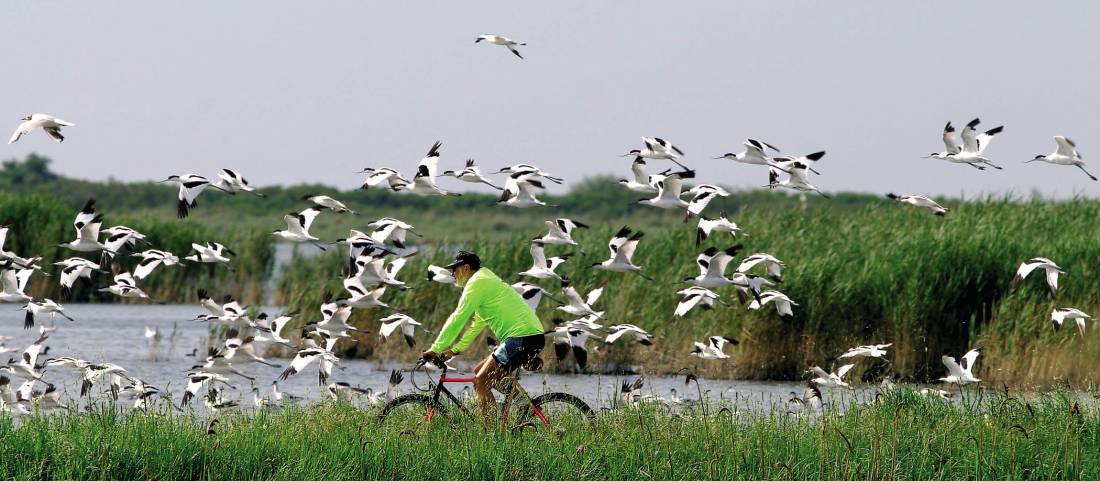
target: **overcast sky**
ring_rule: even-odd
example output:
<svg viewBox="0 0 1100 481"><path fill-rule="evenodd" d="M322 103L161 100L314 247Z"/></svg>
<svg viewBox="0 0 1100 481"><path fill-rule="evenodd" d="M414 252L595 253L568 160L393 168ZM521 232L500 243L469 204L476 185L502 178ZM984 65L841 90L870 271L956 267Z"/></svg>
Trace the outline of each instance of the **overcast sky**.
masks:
<svg viewBox="0 0 1100 481"><path fill-rule="evenodd" d="M1099 1L889 2L876 1L520 2L208 1L158 2L140 1L6 2L0 15L0 35L5 36L5 72L0 77L0 126L13 131L24 114L46 112L76 123L62 145L37 132L3 148L2 159L38 152L53 158L55 170L80 178L138 180L190 172L211 176L221 167L238 168L255 185L321 182L349 189L360 182L352 172L366 166L391 166L410 173L434 140L443 140L442 169L458 167L470 156L489 169L523 160L574 181L590 174L626 174L630 160L616 156L640 145L640 136L662 136L679 146L704 180L740 187L761 186L767 175L758 167L710 159L727 151L739 152L746 136L765 140L792 154L827 150L814 181L821 189L965 195L993 192L1100 195L1100 186L1072 167L1020 163L1054 149L1053 134L1074 138L1085 160L1100 159ZM948 119L960 126L978 115L986 128L1006 126L986 153L1006 170L989 172L919 157L942 149L940 130ZM521 61L502 47L472 42L487 32L527 42ZM445 189L467 185L444 178Z"/></svg>

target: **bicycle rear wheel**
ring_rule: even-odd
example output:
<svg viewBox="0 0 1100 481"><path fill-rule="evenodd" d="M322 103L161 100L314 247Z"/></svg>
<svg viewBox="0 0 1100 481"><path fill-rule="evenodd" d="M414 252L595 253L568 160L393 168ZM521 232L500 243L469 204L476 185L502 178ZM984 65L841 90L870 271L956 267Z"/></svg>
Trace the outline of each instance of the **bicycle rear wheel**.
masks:
<svg viewBox="0 0 1100 481"><path fill-rule="evenodd" d="M532 399L522 416L521 421L556 430L564 430L587 427L595 418L595 412L581 399L573 395L566 393L553 392L540 395Z"/></svg>
<svg viewBox="0 0 1100 481"><path fill-rule="evenodd" d="M446 422L446 412L441 403L432 400L430 396L418 393L412 393L399 396L388 402L378 415L377 420L380 427L386 430L398 430L415 429L429 422L440 419Z"/></svg>

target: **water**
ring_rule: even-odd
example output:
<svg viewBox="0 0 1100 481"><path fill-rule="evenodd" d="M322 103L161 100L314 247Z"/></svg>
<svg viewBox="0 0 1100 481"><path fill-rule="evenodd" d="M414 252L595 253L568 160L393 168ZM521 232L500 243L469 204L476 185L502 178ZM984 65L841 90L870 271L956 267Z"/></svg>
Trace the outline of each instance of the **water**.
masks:
<svg viewBox="0 0 1100 481"><path fill-rule="evenodd" d="M185 370L201 361L208 339L208 324L190 321L196 315L204 312L196 305L156 305L71 304L65 310L76 322L38 318L34 329L22 330L23 312L11 304L0 306L0 325L0 336L12 336L5 346L16 351L4 353L14 358L38 336L38 325L54 325L58 328L47 341L48 354L40 358L40 362L51 357L72 356L93 362L113 362L125 368L129 374L171 392L173 401L178 403L186 382ZM526 373L520 381L532 395L548 391L564 391L578 396L595 406L607 407L623 380L633 381L637 376L567 375ZM734 402L743 408L762 409L785 405L791 391L802 392L804 384L794 383L702 379L700 383L709 400ZM342 359L329 382L342 381L379 391L385 390L391 368L407 370L412 366L389 363L382 360ZM685 386L683 377L648 377L642 393L670 397L674 388L680 398L693 400L699 398L695 385ZM279 384L282 391L309 399L318 399L326 395L318 384L315 365ZM52 368L44 374L44 380L58 386L64 400L75 400L79 391L79 378L72 369ZM266 395L270 395L270 385L281 374L282 368L246 363L239 368L256 379L255 384ZM229 399L237 398L245 405L251 405L251 386L249 381L239 377L231 377L237 389L225 392ZM873 388L836 394L869 398ZM456 360L451 363L467 374L469 365L477 360ZM400 388L404 393L414 389L407 374ZM146 327L157 330L157 338L146 338ZM285 367L289 359L268 359ZM194 349L198 349L199 357L187 357ZM461 391L464 385L455 385L454 391Z"/></svg>

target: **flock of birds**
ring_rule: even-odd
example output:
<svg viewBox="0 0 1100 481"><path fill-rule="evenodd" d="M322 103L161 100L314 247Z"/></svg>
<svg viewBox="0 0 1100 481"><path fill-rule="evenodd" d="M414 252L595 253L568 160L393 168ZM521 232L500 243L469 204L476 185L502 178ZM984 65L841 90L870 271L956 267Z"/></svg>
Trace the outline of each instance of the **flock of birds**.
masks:
<svg viewBox="0 0 1100 481"><path fill-rule="evenodd" d="M224 396L223 386L233 387L233 378L256 381L237 367L252 363L277 366L263 357L259 346L282 345L296 352L266 397L253 386L254 404L261 408L293 400L279 389L279 382L316 365L319 384L334 398L364 397L374 404L393 397L404 376L394 370L384 393L339 382L328 383L340 360L335 349L336 343L366 329L349 324L353 309L385 309L393 312L380 320L379 334L385 339L399 332L411 348L422 324L383 301L387 289L406 289L408 284L397 277L410 257L418 252L406 245L409 235L419 236L410 223L387 217L366 224L370 232L351 229L347 237L326 243L309 231L322 212L358 214L333 197L319 194L304 196L308 208L284 215L285 228L271 233L283 241L310 244L322 250L335 244L347 247L347 262L340 272L346 296L326 295L319 309L321 321L296 322L296 313L250 315L250 310L230 295L216 300L204 290L198 290L199 305L207 312L194 319L221 327L224 335L201 361L189 368L180 404L174 404L165 390L146 382L111 361L64 357L42 358L54 327L41 326L36 341L20 351L3 346L12 338L0 337L0 352L20 352L0 368L0 410L15 414L66 407L55 385L46 380L48 371L70 368L82 377L80 396L89 395L97 384L106 384L110 397L133 399L135 409L145 409L160 398L180 410L205 391L203 404L213 412L238 405ZM605 346L627 341L651 346L657 337L633 323L604 326L608 316L596 307L607 284L583 293L558 271L573 254L548 255L547 246L577 247L574 233L589 226L573 218L545 220L547 231L530 242L531 267L517 275L527 279L511 285L535 311L545 297L557 303L556 311L577 319L556 321L546 333L560 362L571 355L580 371L586 370L590 341ZM58 282L66 295L76 282L109 275L111 280L97 290L120 297L153 301L138 285L158 270L189 263L231 264L234 251L214 241L196 242L185 256L153 248L146 235L122 225L105 228L94 199L88 199L74 218L75 239L58 245L77 253L98 254L98 258L72 257L59 262ZM647 196L636 203L683 213L685 222L696 219L696 247L721 232L736 240L743 232L724 212L713 218L703 214L712 200L732 195L719 185L700 183L686 189L685 180L695 178L695 171L683 164L684 151L663 138L642 137L643 146L622 155L633 159L630 177L618 181L625 189ZM723 248L708 246L694 259L700 274L686 279L673 318L726 303L719 291L730 288L748 310L758 310L771 303L779 316L792 317L798 304L777 288L787 264L768 252L756 252L739 259L741 244ZM362 189L381 188L424 196L459 196L437 184L442 176L501 190L498 204L521 209L548 205L538 198L548 182L561 184L563 179L530 164L515 164L488 174L505 176L501 187L478 168L474 160L467 160L461 170L439 171L442 143L436 142L415 168L410 180L392 167L365 167ZM25 303L24 328L33 328L37 316L70 318L60 303L25 293L31 275L52 275L40 263L42 257L22 257L3 247L14 222L0 224L0 302ZM777 146L748 138L743 151L714 157L768 169L768 188L783 188L829 196L809 181L826 152L780 157ZM965 125L959 142L949 121L943 131L944 150L928 157L975 167L1002 169L987 157L988 144L1004 127L978 132L978 118ZM186 218L197 206L197 199L206 189L263 196L237 171L223 168L215 180L196 174L172 175L159 182L178 184L177 217ZM589 266L599 271L649 278L633 258L644 234L623 225L608 242L609 258ZM847 363L830 372L813 365L806 391L793 399L808 406L821 399L820 388L852 388L845 378L855 364ZM15 142L39 128L58 143L65 140L61 130L75 124L44 113L26 116L8 143ZM947 354L941 358L948 374L939 380L961 386L981 382L972 372L981 348L964 353L961 364ZM735 338L715 334L693 345L689 354L703 360L728 361L727 347L739 343ZM1052 296L1056 295L1058 275L1065 271L1049 259L1038 257L1022 263L1012 282L1017 283L1036 270L1043 270ZM1070 139L1056 136L1057 151L1030 160L1078 167L1093 180ZM837 360L884 359L891 343L855 347L839 355ZM1075 308L1058 308L1050 314L1055 330L1067 320L1074 320L1083 336L1089 315ZM925 195L887 195L891 199L945 215L950 211ZM428 266L427 281L453 285L456 281L447 268ZM482 35L476 40L506 47L519 58L519 42L495 35ZM678 168L649 173L647 162L669 161ZM539 281L554 283L564 299L560 299ZM122 267L126 257L140 258L129 270ZM925 389L925 394L947 396L947 391ZM13 389L12 377L24 380Z"/></svg>

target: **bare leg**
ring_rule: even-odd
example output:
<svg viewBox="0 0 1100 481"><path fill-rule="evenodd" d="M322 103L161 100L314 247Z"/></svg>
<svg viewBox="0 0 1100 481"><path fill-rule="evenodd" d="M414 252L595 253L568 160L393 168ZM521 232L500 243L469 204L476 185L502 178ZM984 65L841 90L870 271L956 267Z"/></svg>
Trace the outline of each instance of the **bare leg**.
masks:
<svg viewBox="0 0 1100 481"><path fill-rule="evenodd" d="M484 418L488 420L495 404L495 399L491 391L498 381L503 378L506 373L505 370L491 355L479 363L475 370L474 388L479 400L480 409Z"/></svg>
<svg viewBox="0 0 1100 481"><path fill-rule="evenodd" d="M1094 176L1090 173L1080 164L1076 164L1076 166L1084 172L1091 180L1096 181L1098 178Z"/></svg>

